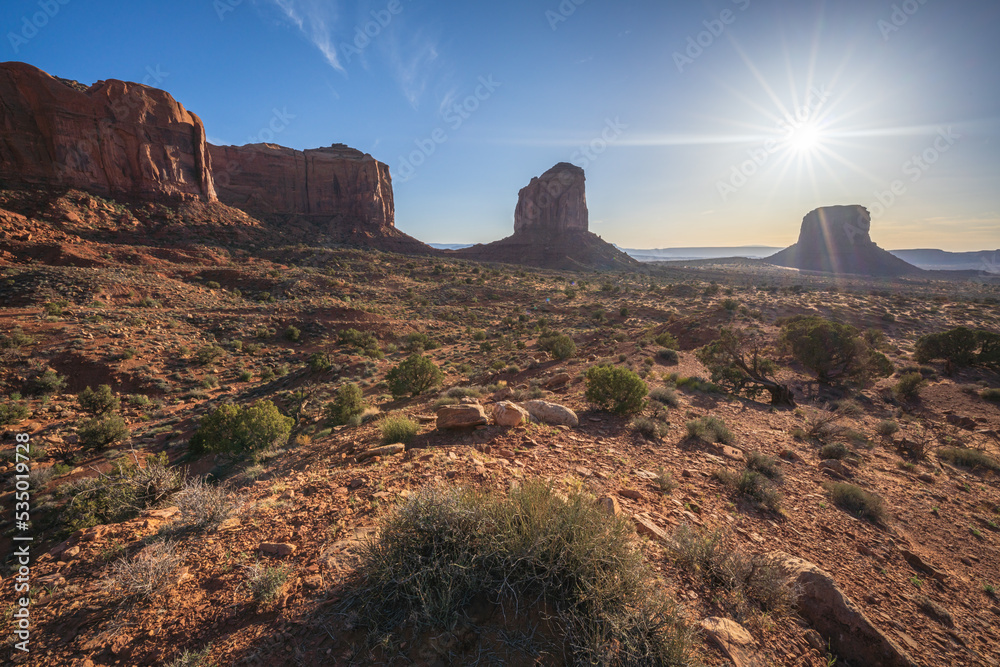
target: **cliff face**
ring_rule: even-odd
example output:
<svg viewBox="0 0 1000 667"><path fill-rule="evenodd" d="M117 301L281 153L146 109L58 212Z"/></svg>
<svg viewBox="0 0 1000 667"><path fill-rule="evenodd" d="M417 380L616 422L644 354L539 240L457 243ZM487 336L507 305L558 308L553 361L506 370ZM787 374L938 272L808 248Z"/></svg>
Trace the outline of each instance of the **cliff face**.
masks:
<svg viewBox="0 0 1000 667"><path fill-rule="evenodd" d="M557 234L588 231L588 212L585 193L585 174L583 169L568 163L559 163L547 171L540 177L533 177L529 184L519 191L517 205L515 209L514 231L515 235L528 233Z"/></svg>
<svg viewBox="0 0 1000 667"><path fill-rule="evenodd" d="M115 80L101 81L88 87L57 79L25 63L0 63L0 185L77 188L98 194L153 199L195 197L208 201L216 199L202 121L163 91L143 85Z"/></svg>
<svg viewBox="0 0 1000 667"><path fill-rule="evenodd" d="M388 167L367 154L340 144L329 147L300 151L271 144L254 144L242 146L216 146L209 144L218 197L222 202L266 220L291 216L304 217L314 224L331 232L354 226L371 231L384 230L394 227L394 206L391 180Z"/></svg>
<svg viewBox="0 0 1000 667"><path fill-rule="evenodd" d="M480 244L453 253L477 261L491 261L566 270L587 269L626 269L638 266L638 262L588 230L588 212L585 193L585 174L583 169L567 163L559 163L540 176L532 178L528 185L520 190L514 216L514 234L501 240L484 245Z"/></svg>
<svg viewBox="0 0 1000 667"><path fill-rule="evenodd" d="M771 264L821 272L878 276L896 276L920 272L920 270L879 247L870 237L871 219L869 211L861 205L823 207L813 210L804 217L797 243L767 259Z"/></svg>

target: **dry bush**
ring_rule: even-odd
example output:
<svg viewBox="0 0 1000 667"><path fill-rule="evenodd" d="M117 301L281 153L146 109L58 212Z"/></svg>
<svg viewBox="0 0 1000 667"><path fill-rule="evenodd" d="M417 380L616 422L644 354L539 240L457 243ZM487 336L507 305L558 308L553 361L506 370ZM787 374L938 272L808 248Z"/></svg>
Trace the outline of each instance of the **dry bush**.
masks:
<svg viewBox="0 0 1000 667"><path fill-rule="evenodd" d="M164 592L176 582L177 572L183 560L182 556L176 553L176 546L174 542L163 541L150 544L131 558L122 558L112 564L109 574L104 582L105 588L117 596L129 599L151 599Z"/></svg>

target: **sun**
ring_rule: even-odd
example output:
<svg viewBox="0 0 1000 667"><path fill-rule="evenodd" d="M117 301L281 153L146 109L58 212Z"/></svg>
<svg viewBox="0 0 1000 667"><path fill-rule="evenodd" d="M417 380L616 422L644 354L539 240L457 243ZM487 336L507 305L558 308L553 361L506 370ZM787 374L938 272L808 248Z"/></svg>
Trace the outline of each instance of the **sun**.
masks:
<svg viewBox="0 0 1000 667"><path fill-rule="evenodd" d="M800 154L811 153L820 148L823 138L823 134L821 129L816 122L806 121L790 127L785 140L787 147L793 151Z"/></svg>

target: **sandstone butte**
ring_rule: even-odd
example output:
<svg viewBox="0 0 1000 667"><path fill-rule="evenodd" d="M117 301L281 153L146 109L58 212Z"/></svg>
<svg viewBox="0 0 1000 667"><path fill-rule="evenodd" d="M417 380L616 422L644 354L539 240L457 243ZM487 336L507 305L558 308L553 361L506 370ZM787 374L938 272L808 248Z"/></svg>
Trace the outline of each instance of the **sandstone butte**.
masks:
<svg viewBox="0 0 1000 667"><path fill-rule="evenodd" d="M854 274L872 276L898 276L923 273L919 269L879 247L870 237L871 217L869 211L861 205L820 207L810 212L803 219L797 243L764 260L772 264L805 270L841 274Z"/></svg>
<svg viewBox="0 0 1000 667"><path fill-rule="evenodd" d="M585 174L583 169L568 163L558 163L539 177L532 178L528 185L519 191L515 214L513 235L486 245L480 244L453 252L458 256L479 261L497 261L557 269L623 269L638 266L638 262L589 231L589 218L585 192Z"/></svg>
<svg viewBox="0 0 1000 667"><path fill-rule="evenodd" d="M0 65L0 185L75 188L102 195L155 199L199 198L210 202L216 198L202 121L176 101L169 93L144 85L114 80L100 81L88 87L51 76L25 63L9 62Z"/></svg>

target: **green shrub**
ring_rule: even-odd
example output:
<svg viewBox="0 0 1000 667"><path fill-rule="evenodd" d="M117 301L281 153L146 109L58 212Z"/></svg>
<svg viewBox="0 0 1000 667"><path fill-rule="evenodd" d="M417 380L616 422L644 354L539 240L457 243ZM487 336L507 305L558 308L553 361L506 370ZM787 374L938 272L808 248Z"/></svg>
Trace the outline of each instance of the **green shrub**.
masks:
<svg viewBox="0 0 1000 667"><path fill-rule="evenodd" d="M98 415L116 411L120 408L120 399L113 395L109 385L104 384L99 386L97 392L88 387L77 396L78 403L83 410L92 414Z"/></svg>
<svg viewBox="0 0 1000 667"><path fill-rule="evenodd" d="M947 362L949 374L954 367L976 365L996 368L1000 366L1000 333L980 329L974 330L963 327L958 327L949 331L924 336L918 339L915 352L915 358L920 364L936 359L943 359Z"/></svg>
<svg viewBox="0 0 1000 667"><path fill-rule="evenodd" d="M947 447L940 449L937 453L939 458L964 467L975 469L985 469L1000 473L1000 463L995 459L984 452L976 449L956 447Z"/></svg>
<svg viewBox="0 0 1000 667"><path fill-rule="evenodd" d="M651 418L645 417L637 417L632 421L632 425L635 430L648 439L653 440L665 436L669 429L668 425Z"/></svg>
<svg viewBox="0 0 1000 667"><path fill-rule="evenodd" d="M551 333L539 338L538 343L539 348L551 354L554 359L562 360L570 358L576 354L577 348L575 343L571 337L565 334L555 333Z"/></svg>
<svg viewBox="0 0 1000 667"><path fill-rule="evenodd" d="M675 364L679 363L679 354L676 350L668 348L662 348L655 353L659 359L664 362L670 364Z"/></svg>
<svg viewBox="0 0 1000 667"><path fill-rule="evenodd" d="M694 420L688 421L686 425L688 437L697 439L707 443L716 443L731 444L735 441L735 436L722 419L715 416L706 416Z"/></svg>
<svg viewBox="0 0 1000 667"><path fill-rule="evenodd" d="M700 349L696 356L711 373L711 380L733 394L746 396L753 399L764 392L770 395L772 405L795 407L794 399L790 388L776 380L778 365L770 356L771 348L768 336L761 329L725 327L720 330L719 338Z"/></svg>
<svg viewBox="0 0 1000 667"><path fill-rule="evenodd" d="M746 469L737 474L725 469L715 471L715 477L722 483L740 496L745 498L755 504L775 512L781 512L781 494L771 483L766 475L756 470Z"/></svg>
<svg viewBox="0 0 1000 667"><path fill-rule="evenodd" d="M677 339L673 335L668 332L663 332L657 336L654 340L661 347L669 349L677 350L679 346Z"/></svg>
<svg viewBox="0 0 1000 667"><path fill-rule="evenodd" d="M361 350L378 347L378 339L370 332L361 332L352 328L338 332L339 343L351 345Z"/></svg>
<svg viewBox="0 0 1000 667"><path fill-rule="evenodd" d="M745 466L747 470L757 472L774 481L779 482L784 478L780 467L780 462L777 458L769 456L757 451L749 451L746 456Z"/></svg>
<svg viewBox="0 0 1000 667"><path fill-rule="evenodd" d="M416 396L433 387L440 385L443 380L443 374L429 357L418 354L413 354L388 372L386 376L386 381L394 398L400 398L407 395Z"/></svg>
<svg viewBox="0 0 1000 667"><path fill-rule="evenodd" d="M828 460L833 459L842 460L848 458L851 453L850 449L843 443L830 443L832 444L823 445L819 451L820 460Z"/></svg>
<svg viewBox="0 0 1000 667"><path fill-rule="evenodd" d="M816 374L820 382L827 384L839 378L865 384L878 377L887 377L893 373L892 365L885 355L869 346L856 328L849 324L832 321L818 316L797 316L787 321L782 328L781 341L798 361Z"/></svg>
<svg viewBox="0 0 1000 667"><path fill-rule="evenodd" d="M34 395L46 395L60 392L65 388L66 382L66 378L51 370L46 370L28 381L26 388L26 393Z"/></svg>
<svg viewBox="0 0 1000 667"><path fill-rule="evenodd" d="M679 399L675 391L667 387L658 387L653 389L649 393L649 399L665 406L676 407L679 405Z"/></svg>
<svg viewBox="0 0 1000 667"><path fill-rule="evenodd" d="M327 404L325 408L326 417L332 425L348 424L352 417L359 416L364 413L366 407L364 402L362 389L356 383L345 383L339 387L335 399Z"/></svg>
<svg viewBox="0 0 1000 667"><path fill-rule="evenodd" d="M926 381L922 375L918 372L904 374L893 388L894 393L902 400L911 401L917 399L921 389L926 385Z"/></svg>
<svg viewBox="0 0 1000 667"><path fill-rule="evenodd" d="M0 349L11 350L18 350L22 347L35 343L33 338L23 333L22 328L16 328L8 335L0 336Z"/></svg>
<svg viewBox="0 0 1000 667"><path fill-rule="evenodd" d="M981 398L987 401L995 403L1000 403L1000 388L989 388L985 389L979 394Z"/></svg>
<svg viewBox="0 0 1000 667"><path fill-rule="evenodd" d="M84 422L77 430L80 445L85 449L92 449L101 450L125 439L131 434L126 426L123 418L119 415L111 413L105 413Z"/></svg>
<svg viewBox="0 0 1000 667"><path fill-rule="evenodd" d="M301 330L293 325L289 325L286 329L284 333L284 337L291 342L295 342L299 340L301 336Z"/></svg>
<svg viewBox="0 0 1000 667"><path fill-rule="evenodd" d="M280 446L287 442L294 420L281 414L277 407L269 400L262 400L243 408L232 403L223 405L201 419L198 429L192 437L189 445L193 453L213 452L254 452L273 446Z"/></svg>
<svg viewBox="0 0 1000 667"><path fill-rule="evenodd" d="M452 628L469 604L478 598L499 599L503 602L541 598L552 612L549 617L565 640L572 664L654 664L675 667L691 664L696 655L691 630L643 562L643 556L628 537L634 529L623 519L605 515L592 500L579 493L565 498L545 482L531 481L512 489L508 497L426 487L386 516L375 539L364 547L357 588L350 592L341 607L357 614L360 624L379 637L409 622L417 628Z"/></svg>
<svg viewBox="0 0 1000 667"><path fill-rule="evenodd" d="M892 420L882 420L876 427L876 433L883 437L890 437L900 430L898 423Z"/></svg>
<svg viewBox="0 0 1000 667"><path fill-rule="evenodd" d="M27 418L30 413L30 411L25 403L11 399L5 399L4 403L0 403L0 426L4 425L17 423Z"/></svg>
<svg viewBox="0 0 1000 667"><path fill-rule="evenodd" d="M625 368L608 365L598 365L589 368L586 375L586 399L596 405L615 414L622 415L634 414L642 411L646 404L647 385L636 373Z"/></svg>
<svg viewBox="0 0 1000 667"><path fill-rule="evenodd" d="M887 517L883 499L856 486L846 483L831 483L826 486L831 494L833 502L839 507L861 519L865 519L877 524L884 523Z"/></svg>
<svg viewBox="0 0 1000 667"><path fill-rule="evenodd" d="M310 355L308 362L311 371L316 372L325 372L333 369L333 363L329 354L321 352L316 352Z"/></svg>
<svg viewBox="0 0 1000 667"><path fill-rule="evenodd" d="M214 344L210 344L201 347L196 350L194 356L196 362L202 365L208 365L224 355L226 351L221 347Z"/></svg>
<svg viewBox="0 0 1000 667"><path fill-rule="evenodd" d="M439 347L438 343L426 334L419 332L412 332L405 337L404 342L404 347L407 351L414 352L418 352L435 349Z"/></svg>
<svg viewBox="0 0 1000 667"><path fill-rule="evenodd" d="M417 435L420 426L413 420L404 416L389 416L382 420L380 424L381 439L383 444L408 443Z"/></svg>
<svg viewBox="0 0 1000 667"><path fill-rule="evenodd" d="M220 289L221 285L216 281L210 280L205 283L206 288L214 290Z"/></svg>

